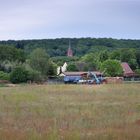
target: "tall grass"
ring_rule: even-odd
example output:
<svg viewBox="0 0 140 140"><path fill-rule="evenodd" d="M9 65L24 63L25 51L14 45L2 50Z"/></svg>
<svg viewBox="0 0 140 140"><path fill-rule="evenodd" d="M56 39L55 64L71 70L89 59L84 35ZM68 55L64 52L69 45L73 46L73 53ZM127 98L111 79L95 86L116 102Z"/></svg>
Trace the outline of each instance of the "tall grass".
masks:
<svg viewBox="0 0 140 140"><path fill-rule="evenodd" d="M92 140L96 139L101 140L139 140L140 138L140 87L139 89L140 84L119 84L115 85L110 85L49 85L45 86L33 85L28 85L12 87L0 87L0 139L3 140Z"/></svg>

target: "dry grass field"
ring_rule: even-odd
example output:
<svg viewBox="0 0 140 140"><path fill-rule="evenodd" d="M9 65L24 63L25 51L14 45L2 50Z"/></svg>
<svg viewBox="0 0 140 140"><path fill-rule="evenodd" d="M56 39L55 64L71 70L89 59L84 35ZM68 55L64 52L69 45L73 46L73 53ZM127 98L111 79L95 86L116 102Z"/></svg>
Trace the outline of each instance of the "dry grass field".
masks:
<svg viewBox="0 0 140 140"><path fill-rule="evenodd" d="M108 85L45 85L19 85L15 87L0 87L0 140L140 140L140 84L119 84L113 85Z"/></svg>

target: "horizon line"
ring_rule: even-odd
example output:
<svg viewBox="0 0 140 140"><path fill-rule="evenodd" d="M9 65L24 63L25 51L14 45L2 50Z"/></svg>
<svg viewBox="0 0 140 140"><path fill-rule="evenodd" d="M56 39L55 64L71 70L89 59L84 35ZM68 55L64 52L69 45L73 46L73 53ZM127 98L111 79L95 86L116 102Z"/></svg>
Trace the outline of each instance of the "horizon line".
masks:
<svg viewBox="0 0 140 140"><path fill-rule="evenodd" d="M52 38L54 37L50 38L31 38L17 39L4 39L0 40L0 42L5 41L19 41L34 40L48 40L63 39L83 39L81 38L86 39L86 38L95 39L107 39L122 40L140 40L140 38L119 38L115 37L117 38L113 37L90 37L86 36L88 37L56 37Z"/></svg>

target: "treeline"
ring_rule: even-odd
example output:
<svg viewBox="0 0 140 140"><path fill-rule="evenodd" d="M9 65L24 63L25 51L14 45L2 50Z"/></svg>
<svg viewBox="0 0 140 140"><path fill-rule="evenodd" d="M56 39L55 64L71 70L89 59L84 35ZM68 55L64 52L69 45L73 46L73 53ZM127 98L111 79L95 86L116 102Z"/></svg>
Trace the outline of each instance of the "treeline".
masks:
<svg viewBox="0 0 140 140"><path fill-rule="evenodd" d="M35 49L38 48L42 48L46 50L50 57L61 56L65 56L66 54L67 48L68 50L69 41L70 39L72 49L74 53L75 56L82 56L86 53L97 51L98 51L105 48L109 50L113 50L119 48L140 48L140 40L126 40L122 39L118 40L119 39L105 38L70 38L72 39L66 38L63 38L59 39L51 39L33 40L22 40L16 41L12 40L6 41L0 41L0 44L3 45L12 45L16 47L17 48L23 49L26 53L30 53L31 52Z"/></svg>
<svg viewBox="0 0 140 140"><path fill-rule="evenodd" d="M46 51L40 48L38 48L34 50L29 54L26 54L23 49L18 49L12 46L8 45L4 45L0 46L0 80L7 80L12 82L13 83L20 83L29 81L32 82L42 82L47 80L48 76L51 76L56 75L56 70L57 66L56 65L50 58Z"/></svg>
<svg viewBox="0 0 140 140"><path fill-rule="evenodd" d="M74 62L74 61L69 62L68 69L68 71L93 71L100 70L102 73L103 71L105 75L110 76L121 76L123 72L123 70L121 67L121 62L127 62L130 66L136 73L140 74L140 51L139 49L131 48L120 48L110 51L106 49L94 52L91 52L86 54L81 57L79 57L79 60Z"/></svg>
<svg viewBox="0 0 140 140"><path fill-rule="evenodd" d="M6 41L0 41L0 80L9 80L14 83L27 82L27 81L38 82L46 81L49 77L56 76L56 70L58 66L62 66L66 61L68 64L68 71L82 71L99 70L103 72L108 76L120 76L123 71L120 65L121 62L127 62L135 72L140 73L140 40L122 40L102 38L97 39L93 38L78 38L80 39L72 38L73 39L65 38L60 39L55 39L33 40L26 40L16 41L12 40ZM72 49L74 53L74 57L67 57L66 54L69 44L70 39Z"/></svg>

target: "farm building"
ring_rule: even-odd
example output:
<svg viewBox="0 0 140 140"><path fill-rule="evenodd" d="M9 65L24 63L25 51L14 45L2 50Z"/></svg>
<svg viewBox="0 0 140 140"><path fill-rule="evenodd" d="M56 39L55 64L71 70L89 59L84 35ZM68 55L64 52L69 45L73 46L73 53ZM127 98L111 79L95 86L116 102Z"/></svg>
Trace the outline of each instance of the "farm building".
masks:
<svg viewBox="0 0 140 140"><path fill-rule="evenodd" d="M125 81L140 81L140 75L136 74L130 67L128 63L124 62L122 63L121 64L121 65L123 69L123 76Z"/></svg>
<svg viewBox="0 0 140 140"><path fill-rule="evenodd" d="M87 77L87 76L89 72L63 72L63 76L80 76ZM98 76L102 75L102 73L98 71L93 71L93 73L94 73Z"/></svg>
<svg viewBox="0 0 140 140"><path fill-rule="evenodd" d="M126 77L135 77L136 75L130 67L128 63L124 62L122 63L121 64L121 65L123 69L123 76Z"/></svg>
<svg viewBox="0 0 140 140"><path fill-rule="evenodd" d="M93 72L64 72L63 74L64 78L64 82L67 83L81 83L85 84L83 83L87 83L92 84L90 83L94 84L92 83L99 84L103 81L102 73L95 71Z"/></svg>

